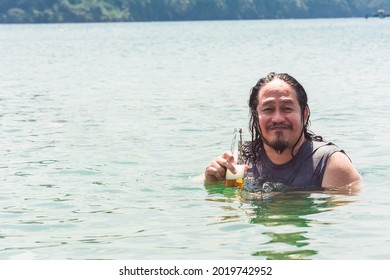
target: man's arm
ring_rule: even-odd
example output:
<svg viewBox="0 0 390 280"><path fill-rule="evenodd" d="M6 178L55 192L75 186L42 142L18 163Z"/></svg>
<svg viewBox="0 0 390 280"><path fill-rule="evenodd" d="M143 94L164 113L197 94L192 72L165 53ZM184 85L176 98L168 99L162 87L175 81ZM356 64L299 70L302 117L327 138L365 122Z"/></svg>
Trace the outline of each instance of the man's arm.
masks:
<svg viewBox="0 0 390 280"><path fill-rule="evenodd" d="M348 157L348 156L341 152L336 152L329 157L327 165L322 182L322 186L325 190L341 192L357 192L359 189L359 182L361 179L361 177L356 169Z"/></svg>

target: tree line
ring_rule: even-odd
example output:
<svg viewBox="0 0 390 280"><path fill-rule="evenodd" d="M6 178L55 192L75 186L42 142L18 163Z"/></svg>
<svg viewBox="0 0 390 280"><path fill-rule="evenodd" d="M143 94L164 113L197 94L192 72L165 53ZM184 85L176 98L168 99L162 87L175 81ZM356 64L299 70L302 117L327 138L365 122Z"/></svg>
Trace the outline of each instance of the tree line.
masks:
<svg viewBox="0 0 390 280"><path fill-rule="evenodd" d="M378 9L385 9L390 10L390 0L385 0L0 0L0 23L51 23L74 22L106 22L139 21L169 21L194 20L262 19L305 18L354 17L371 15Z"/></svg>

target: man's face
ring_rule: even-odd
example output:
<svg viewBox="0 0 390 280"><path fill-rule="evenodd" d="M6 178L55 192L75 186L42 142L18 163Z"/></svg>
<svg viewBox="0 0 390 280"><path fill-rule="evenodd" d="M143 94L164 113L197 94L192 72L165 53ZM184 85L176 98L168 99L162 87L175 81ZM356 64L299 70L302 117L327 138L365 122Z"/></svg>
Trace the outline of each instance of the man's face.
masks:
<svg viewBox="0 0 390 280"><path fill-rule="evenodd" d="M278 153L282 153L286 149L292 149L301 135L303 126L301 118L301 109L298 102L296 92L290 85L283 81L278 79L274 79L261 88L258 95L258 99L259 101L257 109L259 125L265 143L275 149ZM306 109L304 119L308 118Z"/></svg>

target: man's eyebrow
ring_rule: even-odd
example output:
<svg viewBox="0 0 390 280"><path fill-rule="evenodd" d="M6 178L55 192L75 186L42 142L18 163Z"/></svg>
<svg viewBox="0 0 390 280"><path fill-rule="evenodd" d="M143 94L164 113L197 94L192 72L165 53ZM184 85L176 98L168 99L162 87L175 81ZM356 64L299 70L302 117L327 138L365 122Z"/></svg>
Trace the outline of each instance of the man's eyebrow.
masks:
<svg viewBox="0 0 390 280"><path fill-rule="evenodd" d="M275 102L272 100L267 100L269 101L260 102L259 104L260 106L272 104Z"/></svg>
<svg viewBox="0 0 390 280"><path fill-rule="evenodd" d="M283 98L282 103L289 105L294 103L292 99L284 99Z"/></svg>

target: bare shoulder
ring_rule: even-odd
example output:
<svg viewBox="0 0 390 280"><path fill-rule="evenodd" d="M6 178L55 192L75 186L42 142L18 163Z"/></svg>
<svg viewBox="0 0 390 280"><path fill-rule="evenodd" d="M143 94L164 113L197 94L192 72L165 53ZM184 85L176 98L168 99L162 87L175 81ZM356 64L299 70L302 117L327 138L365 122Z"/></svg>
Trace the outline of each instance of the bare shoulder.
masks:
<svg viewBox="0 0 390 280"><path fill-rule="evenodd" d="M360 181L361 177L355 167L350 160L347 155L341 152L336 152L329 157L323 180L322 185L324 189L337 188L349 186L356 183Z"/></svg>

